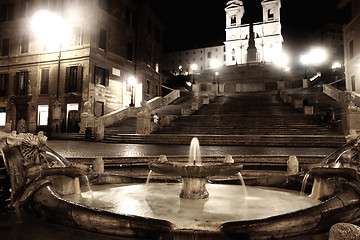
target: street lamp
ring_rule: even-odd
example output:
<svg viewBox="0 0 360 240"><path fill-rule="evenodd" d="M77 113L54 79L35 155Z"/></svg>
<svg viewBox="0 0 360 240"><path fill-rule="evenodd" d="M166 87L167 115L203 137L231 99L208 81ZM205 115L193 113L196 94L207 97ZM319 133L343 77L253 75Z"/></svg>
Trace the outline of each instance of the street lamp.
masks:
<svg viewBox="0 0 360 240"><path fill-rule="evenodd" d="M301 56L300 57L300 61L304 66L305 64L305 77L303 78L307 78L306 69L306 67L310 65L313 66L317 67L318 66L325 62L327 59L327 52L324 48L318 47L314 47L307 53Z"/></svg>
<svg viewBox="0 0 360 240"><path fill-rule="evenodd" d="M198 67L196 64L192 64L191 67L191 68L193 72L193 79L192 84L195 84L195 74Z"/></svg>
<svg viewBox="0 0 360 240"><path fill-rule="evenodd" d="M57 46L59 47L58 54L58 63L57 84L57 93L56 97L59 97L60 70L61 60L61 55L62 43L69 33L68 28L64 21L61 17L54 13L47 10L38 10L33 16L31 20L31 25L33 30L36 34L39 39L44 43L52 47Z"/></svg>
<svg viewBox="0 0 360 240"><path fill-rule="evenodd" d="M134 101L134 87L136 83L136 78L133 76L129 76L131 77L128 77L127 81L128 83L131 87L131 101L129 105L130 107L134 107L135 106Z"/></svg>
<svg viewBox="0 0 360 240"><path fill-rule="evenodd" d="M216 70L220 65L219 61L216 59L214 59L210 61L210 66L214 71L214 77L213 84L216 84L216 79L215 81L216 76L216 72L217 74Z"/></svg>
<svg viewBox="0 0 360 240"><path fill-rule="evenodd" d="M179 70L179 75L181 75L182 71L183 66L182 68L181 64L178 68Z"/></svg>

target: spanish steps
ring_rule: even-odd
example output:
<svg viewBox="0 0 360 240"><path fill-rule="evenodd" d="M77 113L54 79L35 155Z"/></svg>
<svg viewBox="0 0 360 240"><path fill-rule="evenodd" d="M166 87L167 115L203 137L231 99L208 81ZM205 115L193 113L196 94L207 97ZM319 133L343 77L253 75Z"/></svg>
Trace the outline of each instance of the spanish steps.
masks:
<svg viewBox="0 0 360 240"><path fill-rule="evenodd" d="M227 145L250 146L271 146L294 147L339 147L345 143L345 138L341 131L327 126L319 121L316 115L305 115L299 110L294 109L290 104L283 103L277 93L273 92L262 92L258 93L246 93L226 94L218 96L212 101L208 105L204 105L189 116L181 116L179 106L184 106L184 102L190 103L196 99L199 101L199 96L186 94L186 101L182 100L178 100L169 106L155 110L161 116L169 114L169 108L176 109L177 113L180 117L169 124L148 135L135 134L136 124L136 120L132 120L132 129L129 120L124 120L124 122L106 130L104 142L130 143L169 144L189 144L192 138L196 136L202 145ZM333 101L322 93L315 91L316 99L322 99L321 102ZM121 130L123 124L128 131L128 134ZM116 129L120 130L116 133Z"/></svg>

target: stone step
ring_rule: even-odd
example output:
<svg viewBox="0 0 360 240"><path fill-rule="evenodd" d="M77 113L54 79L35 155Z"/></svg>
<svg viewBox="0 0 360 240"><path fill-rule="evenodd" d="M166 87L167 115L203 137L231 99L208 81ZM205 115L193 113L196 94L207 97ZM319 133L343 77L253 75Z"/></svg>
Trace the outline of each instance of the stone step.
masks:
<svg viewBox="0 0 360 240"><path fill-rule="evenodd" d="M142 135L138 134L126 135L119 134L114 136L107 136L102 142L113 143L133 143L156 144L180 144L189 145L193 137L197 137L202 145L211 145L256 146L298 147L322 147L337 148L345 144L345 138L340 135L333 136L325 135L190 135L186 134L182 135L164 134L160 134Z"/></svg>

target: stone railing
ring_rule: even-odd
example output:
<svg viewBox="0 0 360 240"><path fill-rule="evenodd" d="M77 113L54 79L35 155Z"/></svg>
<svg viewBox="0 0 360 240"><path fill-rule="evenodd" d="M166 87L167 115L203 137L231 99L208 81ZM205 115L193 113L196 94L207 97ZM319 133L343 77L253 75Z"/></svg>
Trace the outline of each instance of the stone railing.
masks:
<svg viewBox="0 0 360 240"><path fill-rule="evenodd" d="M336 88L329 84L323 84L323 93L327 95L337 101L344 101L344 92Z"/></svg>
<svg viewBox="0 0 360 240"><path fill-rule="evenodd" d="M140 112L141 113L143 109L144 111L143 107L136 107L138 108L131 107L127 107L110 113L103 116L97 118L92 115L88 113L90 111L87 111L81 114L80 133L86 133L86 129L91 129L94 134L95 141L101 141L104 137L104 128L111 125L116 123L126 118L133 117L138 117ZM169 104L175 100L180 96L180 90L174 90L164 97L157 97L146 102L147 111L150 111L159 107ZM87 107L88 110L91 107Z"/></svg>
<svg viewBox="0 0 360 240"><path fill-rule="evenodd" d="M97 118L97 121L101 122L105 128L106 127L109 126L126 118L131 117L136 117L137 113L140 112L141 108L138 108L128 107L110 113L101 117Z"/></svg>
<svg viewBox="0 0 360 240"><path fill-rule="evenodd" d="M180 97L180 90L172 90L169 94L163 97L156 97L148 101L147 104L150 109L151 110L155 109L159 107L168 105L169 104L175 100Z"/></svg>

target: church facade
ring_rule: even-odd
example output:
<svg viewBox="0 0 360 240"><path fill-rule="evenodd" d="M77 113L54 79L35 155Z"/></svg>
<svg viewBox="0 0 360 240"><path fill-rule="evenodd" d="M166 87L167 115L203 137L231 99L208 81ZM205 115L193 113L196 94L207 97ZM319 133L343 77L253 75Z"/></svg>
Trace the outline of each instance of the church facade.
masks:
<svg viewBox="0 0 360 240"><path fill-rule="evenodd" d="M211 68L211 60L217 60L220 66L228 66L252 63L269 63L279 61L279 58L282 54L282 48L283 38L281 32L280 14L281 0L265 0L261 2L263 13L263 21L254 23L242 23L242 19L246 8L241 0L231 0L227 2L225 10L226 14L226 25L225 29L226 35L226 39L224 45L166 53L164 55L164 69L173 74L182 74L191 73L189 66L196 64L199 70L206 70ZM255 44L249 49L249 44L252 40ZM249 58L248 53L250 51L253 56ZM202 53L197 58L196 56L198 52ZM189 57L192 52L193 54Z"/></svg>
<svg viewBox="0 0 360 240"><path fill-rule="evenodd" d="M280 0L265 0L261 2L263 13L263 22L242 24L242 19L245 12L245 9L242 1L236 0L231 0L226 5L225 12L226 10L226 39L225 43L226 59L225 66L255 62L274 62L279 61L278 57L282 55L282 48L283 38L281 32L280 14L281 2ZM251 49L249 43L253 40L255 43L255 48ZM249 57L250 51L256 51L254 57Z"/></svg>

